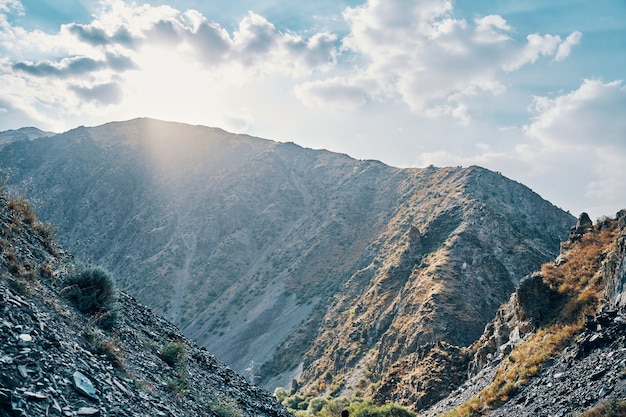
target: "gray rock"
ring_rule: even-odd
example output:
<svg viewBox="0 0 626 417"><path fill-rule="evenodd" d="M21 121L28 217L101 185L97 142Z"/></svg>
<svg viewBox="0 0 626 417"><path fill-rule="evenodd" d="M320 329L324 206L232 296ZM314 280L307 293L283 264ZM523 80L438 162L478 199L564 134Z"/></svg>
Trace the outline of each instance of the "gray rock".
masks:
<svg viewBox="0 0 626 417"><path fill-rule="evenodd" d="M74 371L73 377L74 385L78 392L86 396L95 400L98 400L98 396L96 395L96 391L90 379L82 373L78 371Z"/></svg>
<svg viewBox="0 0 626 417"><path fill-rule="evenodd" d="M82 407L77 410L77 415L82 416L99 416L100 414L100 410L96 408L90 407Z"/></svg>

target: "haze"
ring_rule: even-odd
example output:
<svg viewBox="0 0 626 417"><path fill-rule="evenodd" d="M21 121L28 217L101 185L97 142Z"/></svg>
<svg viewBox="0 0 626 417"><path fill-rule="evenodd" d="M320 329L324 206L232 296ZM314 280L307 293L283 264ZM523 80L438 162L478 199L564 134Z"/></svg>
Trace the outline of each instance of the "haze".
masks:
<svg viewBox="0 0 626 417"><path fill-rule="evenodd" d="M587 1L489 1L396 0L292 2L269 0L253 2L184 0L136 2L117 0L90 1L0 0L0 131L29 125L58 133L80 125L91 125L143 116L218 127L237 132L341 152L360 159L376 159L395 166L481 165L523 183L560 207L576 215L585 210L593 217L612 215L626 204L626 117L626 88L623 80L626 63L626 4L623 0Z"/></svg>

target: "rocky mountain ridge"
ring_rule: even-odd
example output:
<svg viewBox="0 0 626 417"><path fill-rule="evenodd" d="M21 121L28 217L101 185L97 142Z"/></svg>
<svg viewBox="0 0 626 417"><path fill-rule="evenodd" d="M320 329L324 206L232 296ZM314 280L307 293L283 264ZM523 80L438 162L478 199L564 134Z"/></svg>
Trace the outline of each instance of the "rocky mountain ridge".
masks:
<svg viewBox="0 0 626 417"><path fill-rule="evenodd" d="M451 346L472 344L521 279L555 256L574 219L522 185L480 167L397 169L375 161L358 161L347 156L207 128L141 119L90 128L82 127L56 136L8 143L0 147L0 174L12 193L29 198L42 219L59 226L58 238L73 254L111 269L120 287L179 326L184 333L233 367L266 387L289 386L294 378L302 392L345 394L358 390L365 395L419 402L424 390L414 389L424 378L423 370L411 367L442 340Z"/></svg>
<svg viewBox="0 0 626 417"><path fill-rule="evenodd" d="M288 412L269 393L250 384L247 380L216 360L214 356L182 335L179 330L125 293L120 293L118 321L106 333L96 326L92 317L81 313L63 296L65 280L75 266L74 258L51 239L47 226L38 222L27 203L19 199L8 200L0 194L0 390L0 416L223 416L290 416ZM164 354L166 346L178 346L184 354L172 362Z"/></svg>
<svg viewBox="0 0 626 417"><path fill-rule="evenodd" d="M457 372L457 383L451 395L418 414L425 417L475 415L502 416L536 416L605 415L612 406L626 412L626 404L621 403L626 397L626 314L624 298L624 285L626 281L626 210L622 210L612 219L603 219L594 225L584 212L554 262L545 264L541 270L525 277L507 303L503 305L492 322L487 325L481 338L474 343L467 358L467 373L465 377ZM517 362L521 365L507 380L507 370Z"/></svg>

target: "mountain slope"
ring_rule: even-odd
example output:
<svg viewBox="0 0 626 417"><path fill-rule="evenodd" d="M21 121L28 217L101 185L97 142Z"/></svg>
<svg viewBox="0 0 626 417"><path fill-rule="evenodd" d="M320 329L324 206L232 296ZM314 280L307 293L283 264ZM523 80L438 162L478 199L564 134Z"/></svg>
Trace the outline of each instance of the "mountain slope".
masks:
<svg viewBox="0 0 626 417"><path fill-rule="evenodd" d="M123 292L119 299L119 317L111 329L104 332L96 326L94 317L77 311L74 305L62 297L67 290L67 279L75 268L74 259L51 240L47 226L38 222L28 204L22 199L8 200L0 194L0 305L3 311L0 325L0 416L26 415L33 416L53 415L146 416L240 416L249 415L286 417L290 415L269 393L251 385L248 381L217 361L209 352L184 337L179 330ZM174 361L166 354L168 348L177 347L181 353Z"/></svg>
<svg viewBox="0 0 626 417"><path fill-rule="evenodd" d="M541 270L526 277L507 303L502 306L494 320L485 328L485 332L473 346L469 369L471 378L460 385L449 397L422 413L423 416L436 416L487 415L492 416L581 415L623 415L601 413L612 407L626 408L626 404L613 405L626 398L626 352L623 347L626 342L626 317L624 297L626 278L626 210L621 210L614 219L604 219L593 225L584 213L568 241L563 243L561 253L555 261L543 265Z"/></svg>
<svg viewBox="0 0 626 417"><path fill-rule="evenodd" d="M269 387L289 384L295 376L306 390L347 392L358 387L385 387L386 396L411 400L415 397L394 384L404 362L430 343L441 341L461 345L474 341L521 278L554 256L575 219L544 200L524 186L480 167L456 168L397 169L375 161L358 161L344 155L228 133L218 129L141 119L89 128L79 128L54 137L7 144L0 149L0 174L13 192L29 197L43 220L59 225L59 240L80 257L110 268L121 287L180 326L186 335L203 345L234 368Z"/></svg>

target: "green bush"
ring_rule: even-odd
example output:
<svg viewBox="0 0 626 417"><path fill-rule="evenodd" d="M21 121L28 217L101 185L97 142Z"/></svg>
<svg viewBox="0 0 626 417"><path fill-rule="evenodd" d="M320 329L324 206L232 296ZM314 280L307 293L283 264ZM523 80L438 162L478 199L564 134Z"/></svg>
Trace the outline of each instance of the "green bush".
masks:
<svg viewBox="0 0 626 417"><path fill-rule="evenodd" d="M115 284L109 272L101 267L79 267L76 272L68 277L64 282L63 294L76 306L78 310L91 316L99 326L105 329L109 329L113 327L119 316L118 307L118 292Z"/></svg>
<svg viewBox="0 0 626 417"><path fill-rule="evenodd" d="M186 346L180 342L170 342L161 349L159 355L165 362L171 366L174 366L186 360L187 350Z"/></svg>
<svg viewBox="0 0 626 417"><path fill-rule="evenodd" d="M234 401L222 397L210 402L208 406L213 413L221 417L242 417L243 413Z"/></svg>
<svg viewBox="0 0 626 417"><path fill-rule="evenodd" d="M379 407L367 402L356 405L350 413L350 416L355 417L414 417L415 414L406 408L396 404L386 404Z"/></svg>

